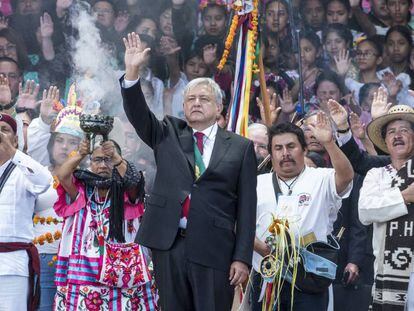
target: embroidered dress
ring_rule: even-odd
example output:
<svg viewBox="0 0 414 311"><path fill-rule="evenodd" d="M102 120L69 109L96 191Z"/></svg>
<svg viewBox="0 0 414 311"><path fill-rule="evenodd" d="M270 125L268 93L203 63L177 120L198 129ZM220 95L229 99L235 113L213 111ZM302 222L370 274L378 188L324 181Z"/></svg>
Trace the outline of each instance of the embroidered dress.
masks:
<svg viewBox="0 0 414 311"><path fill-rule="evenodd" d="M57 190L59 198L54 207L57 215L64 218L62 237L57 259L55 282L57 286L54 310L60 311L81 310L157 310L155 290L150 280L141 286L130 288L109 287L98 282L100 275L100 270L103 260L102 252L104 241L98 232L103 232L105 241L108 241L110 199L106 198L103 200L98 198L93 187L84 185L74 178L79 194L75 201L69 205L66 201L66 193L60 185ZM125 193L124 200L125 219L124 228L125 243L129 243L134 241L139 224L138 218L143 214L143 204L131 204ZM146 249L139 245L139 252L146 254ZM147 261L143 258L143 264L147 266Z"/></svg>

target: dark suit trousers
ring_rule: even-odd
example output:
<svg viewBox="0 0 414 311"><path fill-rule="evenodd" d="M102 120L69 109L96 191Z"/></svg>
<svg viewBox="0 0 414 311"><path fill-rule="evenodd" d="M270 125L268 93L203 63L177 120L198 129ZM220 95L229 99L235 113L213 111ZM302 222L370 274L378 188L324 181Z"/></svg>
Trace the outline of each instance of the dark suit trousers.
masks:
<svg viewBox="0 0 414 311"><path fill-rule="evenodd" d="M234 287L230 285L229 276L229 272L214 269L191 262L186 259L185 252L185 237L177 236L171 249L164 251L152 249L156 285L159 291L159 305L163 311L227 311L231 310L234 292Z"/></svg>

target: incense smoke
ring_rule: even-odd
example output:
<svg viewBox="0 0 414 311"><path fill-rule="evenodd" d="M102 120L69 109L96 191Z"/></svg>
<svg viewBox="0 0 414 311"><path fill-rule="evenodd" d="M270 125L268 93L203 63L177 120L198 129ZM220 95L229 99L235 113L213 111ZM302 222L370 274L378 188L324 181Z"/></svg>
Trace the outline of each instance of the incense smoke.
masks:
<svg viewBox="0 0 414 311"><path fill-rule="evenodd" d="M73 57L74 69L74 78L80 98L84 106L96 101L100 102L101 106L110 114L119 113L119 107L122 101L118 79L121 75L121 71L115 66L116 62L114 56L107 48L101 39L99 31L95 23L95 19L89 12L85 5L77 5L71 21L78 32L78 36L74 41Z"/></svg>

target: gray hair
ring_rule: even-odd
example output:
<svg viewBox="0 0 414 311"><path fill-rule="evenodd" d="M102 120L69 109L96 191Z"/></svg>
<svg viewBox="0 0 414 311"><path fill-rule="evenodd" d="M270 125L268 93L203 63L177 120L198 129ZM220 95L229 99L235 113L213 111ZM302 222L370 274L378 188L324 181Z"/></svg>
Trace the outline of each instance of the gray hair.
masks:
<svg viewBox="0 0 414 311"><path fill-rule="evenodd" d="M252 124L248 126L248 132L257 130L261 130L265 131L267 137L267 133L268 129L266 125L259 123L252 123Z"/></svg>
<svg viewBox="0 0 414 311"><path fill-rule="evenodd" d="M202 78L197 78L190 81L186 86L183 94L184 98L185 98L189 91L194 88L199 86L200 85L207 85L212 90L216 100L216 104L220 104L221 105L223 100L223 96L222 91L220 87L213 79L209 78L201 77Z"/></svg>

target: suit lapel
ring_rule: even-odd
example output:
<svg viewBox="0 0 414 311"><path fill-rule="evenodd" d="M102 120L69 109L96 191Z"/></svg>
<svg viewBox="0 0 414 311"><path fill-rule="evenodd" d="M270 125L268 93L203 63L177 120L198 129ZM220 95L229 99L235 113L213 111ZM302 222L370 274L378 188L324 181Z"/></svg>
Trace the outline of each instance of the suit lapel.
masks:
<svg viewBox="0 0 414 311"><path fill-rule="evenodd" d="M183 151L194 173L195 160L194 157L194 146L192 129L191 128L187 126L181 133L178 137Z"/></svg>
<svg viewBox="0 0 414 311"><path fill-rule="evenodd" d="M218 127L217 133L213 149L211 158L208 167L207 166L206 172L207 172L214 169L220 162L226 153L230 145L230 136L227 131Z"/></svg>

